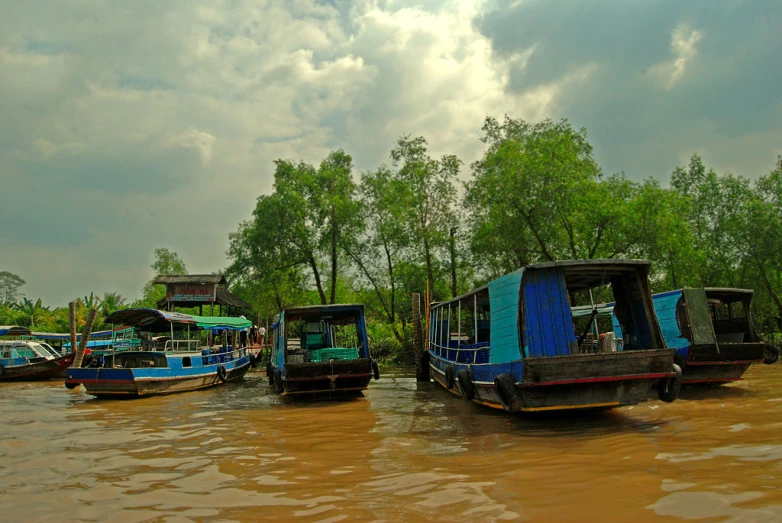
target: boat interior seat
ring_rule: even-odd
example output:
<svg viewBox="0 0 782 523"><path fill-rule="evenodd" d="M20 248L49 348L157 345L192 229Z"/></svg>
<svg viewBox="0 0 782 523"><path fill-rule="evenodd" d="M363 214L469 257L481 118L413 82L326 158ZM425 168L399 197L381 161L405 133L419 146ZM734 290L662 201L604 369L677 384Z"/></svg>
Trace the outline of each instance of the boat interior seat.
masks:
<svg viewBox="0 0 782 523"><path fill-rule="evenodd" d="M309 333L309 331L304 339L304 343L305 347L309 350L316 350L324 348L327 348L326 337L325 333L320 332L316 333Z"/></svg>

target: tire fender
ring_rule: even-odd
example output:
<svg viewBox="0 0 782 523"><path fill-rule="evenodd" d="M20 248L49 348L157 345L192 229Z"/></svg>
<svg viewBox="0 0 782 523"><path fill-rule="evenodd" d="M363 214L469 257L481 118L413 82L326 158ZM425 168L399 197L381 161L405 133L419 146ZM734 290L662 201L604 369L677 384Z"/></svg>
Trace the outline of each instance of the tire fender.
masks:
<svg viewBox="0 0 782 523"><path fill-rule="evenodd" d="M453 366L449 365L445 369L445 382L447 390L453 389L455 380L454 371Z"/></svg>
<svg viewBox="0 0 782 523"><path fill-rule="evenodd" d="M506 411L511 412L520 410L522 406L519 395L517 393L515 385L515 381L511 375L504 373L497 376L494 381L495 389L499 400L502 406Z"/></svg>
<svg viewBox="0 0 782 523"><path fill-rule="evenodd" d="M219 380L219 381L224 382L227 380L228 374L227 369L222 365L218 365L217 370L217 376Z"/></svg>
<svg viewBox="0 0 782 523"><path fill-rule="evenodd" d="M273 378L273 384L276 392L280 394L284 393L284 385L282 379L281 372L279 369L275 369L272 374Z"/></svg>
<svg viewBox="0 0 782 523"><path fill-rule="evenodd" d="M779 358L779 348L767 344L764 353L764 363L769 365L777 362Z"/></svg>
<svg viewBox="0 0 782 523"><path fill-rule="evenodd" d="M673 364L673 368L674 376L667 378L661 378L658 384L658 396L661 401L669 403L673 402L678 397L682 383L682 370L677 364Z"/></svg>
<svg viewBox="0 0 782 523"><path fill-rule="evenodd" d="M470 377L469 371L465 369L461 369L457 374L458 383L460 388L462 392L462 398L468 401L474 400L475 393L474 386Z"/></svg>
<svg viewBox="0 0 782 523"><path fill-rule="evenodd" d="M371 366L374 380L379 380L380 374L379 367L377 361L373 360L371 360Z"/></svg>

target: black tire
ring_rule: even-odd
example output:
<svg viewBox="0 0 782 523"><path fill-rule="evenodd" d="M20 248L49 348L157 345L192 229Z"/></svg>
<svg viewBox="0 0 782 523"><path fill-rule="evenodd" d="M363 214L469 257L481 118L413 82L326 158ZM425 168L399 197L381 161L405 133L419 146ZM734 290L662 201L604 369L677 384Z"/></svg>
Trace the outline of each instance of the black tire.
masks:
<svg viewBox="0 0 782 523"><path fill-rule="evenodd" d="M445 380L446 388L450 390L453 389L455 381L454 370L453 366L448 365L445 369Z"/></svg>
<svg viewBox="0 0 782 523"><path fill-rule="evenodd" d="M673 371L675 372L675 376L667 378L661 378L658 385L658 396L661 401L671 403L678 397L682 383L682 370L677 364L673 364Z"/></svg>
<svg viewBox="0 0 782 523"><path fill-rule="evenodd" d="M469 373L466 369L462 369L457 373L457 377L460 388L462 392L462 398L470 402L474 397L475 393L473 384Z"/></svg>
<svg viewBox="0 0 782 523"><path fill-rule="evenodd" d="M217 370L217 376L219 380L219 381L224 382L227 380L228 374L227 369L222 365L218 365Z"/></svg>
<svg viewBox="0 0 782 523"><path fill-rule="evenodd" d="M79 383L65 382L65 385L66 389L71 390L79 386Z"/></svg>
<svg viewBox="0 0 782 523"><path fill-rule="evenodd" d="M674 353L674 363L679 366L683 371L684 367L685 369L686 363L684 359L680 354L676 353Z"/></svg>
<svg viewBox="0 0 782 523"><path fill-rule="evenodd" d="M91 367L95 359L92 353L91 353L84 356L82 362L81 367L83 368Z"/></svg>
<svg viewBox="0 0 782 523"><path fill-rule="evenodd" d="M371 366L374 380L379 380L380 374L378 363L374 360L371 360Z"/></svg>
<svg viewBox="0 0 782 523"><path fill-rule="evenodd" d="M258 357L255 355L251 353L250 352L249 357L250 364L252 368L256 368L258 365Z"/></svg>
<svg viewBox="0 0 782 523"><path fill-rule="evenodd" d="M282 381L281 372L278 368L273 371L273 383L275 390L278 394L282 394L284 391L284 386Z"/></svg>
<svg viewBox="0 0 782 523"><path fill-rule="evenodd" d="M764 353L764 363L769 365L777 362L779 358L779 349L776 347L767 344Z"/></svg>
<svg viewBox="0 0 782 523"><path fill-rule="evenodd" d="M506 411L511 412L517 411L521 409L521 404L519 396L516 391L515 382L512 376L508 374L500 374L495 378L494 383L496 392L501 404Z"/></svg>
<svg viewBox="0 0 782 523"><path fill-rule="evenodd" d="M273 385L274 383L272 369L271 363L268 363L266 367L266 374L269 381L269 385Z"/></svg>

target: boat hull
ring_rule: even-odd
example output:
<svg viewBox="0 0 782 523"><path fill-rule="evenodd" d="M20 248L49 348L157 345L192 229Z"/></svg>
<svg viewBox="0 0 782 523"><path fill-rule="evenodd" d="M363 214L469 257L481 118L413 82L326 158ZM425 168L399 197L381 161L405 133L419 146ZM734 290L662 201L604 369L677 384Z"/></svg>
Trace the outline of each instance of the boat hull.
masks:
<svg viewBox="0 0 782 523"><path fill-rule="evenodd" d="M763 363L766 344L758 341L758 343L720 343L718 347L714 345L694 345L689 347L686 353L686 360L682 360L683 378L683 384L710 383L725 383L739 380L752 363Z"/></svg>
<svg viewBox="0 0 782 523"><path fill-rule="evenodd" d="M251 366L250 358L246 356L223 364L226 370L225 380L221 379L218 373L218 365L209 365L198 369L199 372L185 375L172 372L160 376L150 375L149 369L80 368L67 370L66 387L72 388L80 384L84 386L86 392L99 398L128 398L171 394L198 390L241 379Z"/></svg>
<svg viewBox="0 0 782 523"><path fill-rule="evenodd" d="M58 358L29 364L3 367L0 373L0 381L28 381L45 380L57 377L73 363L74 355L68 354Z"/></svg>
<svg viewBox="0 0 782 523"><path fill-rule="evenodd" d="M580 409L605 409L636 404L646 401L650 390L660 379L673 377L673 352L667 349L532 358L505 364L491 364L469 365L456 363L431 354L430 368L435 381L453 393L466 396L458 379L452 379L463 369L471 375L473 401L493 407L526 412ZM495 379L502 374L511 376L512 380L507 382L508 390L499 390ZM504 393L506 397L504 402L500 395ZM508 396L513 396L512 401L508 402Z"/></svg>
<svg viewBox="0 0 782 523"><path fill-rule="evenodd" d="M334 360L333 362L294 364L287 364L284 368L284 375L282 375L282 395L336 395L366 390L373 376L372 359L366 358L352 360Z"/></svg>

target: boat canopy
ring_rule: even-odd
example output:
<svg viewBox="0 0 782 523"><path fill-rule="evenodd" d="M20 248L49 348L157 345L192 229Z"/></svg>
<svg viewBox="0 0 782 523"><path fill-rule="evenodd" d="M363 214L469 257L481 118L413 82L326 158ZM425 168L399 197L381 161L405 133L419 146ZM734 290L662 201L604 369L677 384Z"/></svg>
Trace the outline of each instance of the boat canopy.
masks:
<svg viewBox="0 0 782 523"><path fill-rule="evenodd" d="M0 336L8 335L12 336L16 336L29 335L30 331L26 327L16 326L0 326Z"/></svg>
<svg viewBox="0 0 782 523"><path fill-rule="evenodd" d="M136 327L149 332L165 332L170 329L172 323L176 324L189 325L202 329L219 330L241 330L248 329L252 324L250 320L244 318L230 317L217 317L190 315L177 312L162 311L149 308L132 308L115 311L106 318L104 322L119 324Z"/></svg>
<svg viewBox="0 0 782 523"><path fill-rule="evenodd" d="M37 339L47 340L70 341L70 333L59 333L37 332L30 332L28 335ZM103 338L111 338L113 331L109 330L97 331L90 334L90 339ZM81 333L77 333L77 340L81 339Z"/></svg>

